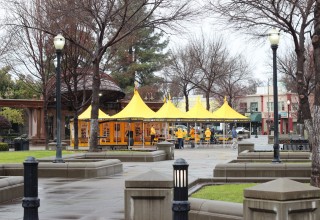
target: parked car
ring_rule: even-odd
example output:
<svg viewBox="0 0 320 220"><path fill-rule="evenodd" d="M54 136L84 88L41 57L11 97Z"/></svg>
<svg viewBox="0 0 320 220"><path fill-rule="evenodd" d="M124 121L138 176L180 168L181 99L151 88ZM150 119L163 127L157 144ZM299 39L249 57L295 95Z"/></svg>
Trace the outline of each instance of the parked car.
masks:
<svg viewBox="0 0 320 220"><path fill-rule="evenodd" d="M183 130L188 130L187 126L183 125L177 125L174 127L179 128L181 128Z"/></svg>
<svg viewBox="0 0 320 220"><path fill-rule="evenodd" d="M183 130L188 131L188 130L187 126L183 125L176 125L174 126L170 126L169 129L169 134L175 134L175 131L179 130L177 129L180 128Z"/></svg>
<svg viewBox="0 0 320 220"><path fill-rule="evenodd" d="M246 132L248 132L250 131L243 127L237 127L236 130L237 133L240 134L238 133L242 134Z"/></svg>

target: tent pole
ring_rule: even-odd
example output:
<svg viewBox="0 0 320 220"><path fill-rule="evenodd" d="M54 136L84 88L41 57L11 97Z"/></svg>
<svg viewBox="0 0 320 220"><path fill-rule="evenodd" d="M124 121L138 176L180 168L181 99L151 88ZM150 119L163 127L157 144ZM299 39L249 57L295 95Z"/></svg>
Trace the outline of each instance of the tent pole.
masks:
<svg viewBox="0 0 320 220"><path fill-rule="evenodd" d="M197 124L195 120L195 141L194 139L195 143L195 148L197 148L197 140L196 142L197 134Z"/></svg>
<svg viewBox="0 0 320 220"><path fill-rule="evenodd" d="M128 123L128 128L129 126L128 130L129 134L128 132L128 147L130 150L130 137L131 129L130 120Z"/></svg>
<svg viewBox="0 0 320 220"><path fill-rule="evenodd" d="M145 137L144 132L145 132L144 129L144 120L142 123L143 128L142 137L143 149L144 147L145 142L144 137Z"/></svg>
<svg viewBox="0 0 320 220"><path fill-rule="evenodd" d="M225 148L225 135L226 131L225 128L226 130L225 122L224 120L223 127L223 148Z"/></svg>
<svg viewBox="0 0 320 220"><path fill-rule="evenodd" d="M168 122L166 120L165 127L165 139L167 140L168 124Z"/></svg>

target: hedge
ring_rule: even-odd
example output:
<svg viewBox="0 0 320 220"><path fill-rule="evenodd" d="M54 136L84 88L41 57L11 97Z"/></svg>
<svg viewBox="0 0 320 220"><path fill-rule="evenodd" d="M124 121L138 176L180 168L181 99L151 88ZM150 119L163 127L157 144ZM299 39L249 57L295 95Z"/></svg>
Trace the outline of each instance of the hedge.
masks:
<svg viewBox="0 0 320 220"><path fill-rule="evenodd" d="M0 151L8 151L9 150L9 146L8 143L6 143L0 142Z"/></svg>

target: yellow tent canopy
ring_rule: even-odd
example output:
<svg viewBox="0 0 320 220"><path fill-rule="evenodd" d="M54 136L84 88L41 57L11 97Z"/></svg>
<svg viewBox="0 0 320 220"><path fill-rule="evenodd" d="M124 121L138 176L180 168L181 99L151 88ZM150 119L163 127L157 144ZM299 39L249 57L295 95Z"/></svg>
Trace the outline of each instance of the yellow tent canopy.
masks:
<svg viewBox="0 0 320 220"><path fill-rule="evenodd" d="M217 122L218 121L230 122L239 121L250 121L250 118L247 117L239 113L230 107L225 98L224 103L219 109L214 112L213 111L213 116Z"/></svg>
<svg viewBox="0 0 320 220"><path fill-rule="evenodd" d="M83 113L78 116L78 119L81 120L86 120L91 119L91 114L92 106L90 105ZM101 110L99 109L98 115L98 119L109 119L110 117L110 116L106 114Z"/></svg>
<svg viewBox="0 0 320 220"><path fill-rule="evenodd" d="M196 105L191 108L187 113L190 119L191 118L196 121L216 121L213 114L206 109L205 108L202 104L201 105L200 99L198 99Z"/></svg>
<svg viewBox="0 0 320 220"><path fill-rule="evenodd" d="M172 100L167 100L162 106L154 115L147 119L151 119L161 121L179 121L189 119L188 115L184 112L181 111L176 107L174 105L171 101Z"/></svg>
<svg viewBox="0 0 320 220"><path fill-rule="evenodd" d="M149 118L151 117L156 113L148 107L144 102L140 96L137 90L135 90L132 98L126 107L123 109L118 113L112 116L111 115L111 119L120 120L142 120L145 118Z"/></svg>

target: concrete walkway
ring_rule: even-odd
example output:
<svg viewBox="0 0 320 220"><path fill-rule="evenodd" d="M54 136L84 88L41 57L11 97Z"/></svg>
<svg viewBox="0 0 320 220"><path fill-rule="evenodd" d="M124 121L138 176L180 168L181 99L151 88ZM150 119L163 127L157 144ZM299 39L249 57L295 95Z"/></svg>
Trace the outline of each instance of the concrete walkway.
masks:
<svg viewBox="0 0 320 220"><path fill-rule="evenodd" d="M153 169L172 176L173 170L172 165L174 161L170 161L163 161L150 163L138 162L127 162L123 163L124 169L123 173L114 176L108 177L89 179L69 179L55 178L39 179L39 196L40 200L39 215L39 219L44 220L69 220L73 219L90 220L103 220L124 219L124 192L125 180L133 177ZM189 164L189 182L201 177L210 179L213 175L213 169L217 163L224 163L237 157L237 150L233 150L228 146L214 145L209 147L204 147L193 149L188 148L181 150L175 150L175 158L184 158ZM9 220L17 220L23 219L23 211L21 199L0 205L0 219ZM267 145L267 136L260 136L257 138L253 138L245 140L255 143L256 149L263 150L272 149L272 145Z"/></svg>

